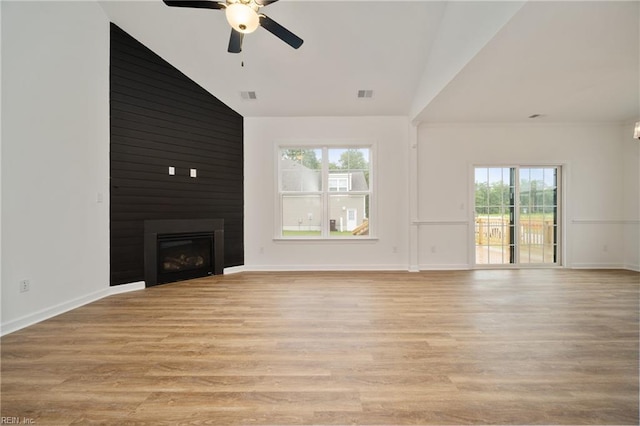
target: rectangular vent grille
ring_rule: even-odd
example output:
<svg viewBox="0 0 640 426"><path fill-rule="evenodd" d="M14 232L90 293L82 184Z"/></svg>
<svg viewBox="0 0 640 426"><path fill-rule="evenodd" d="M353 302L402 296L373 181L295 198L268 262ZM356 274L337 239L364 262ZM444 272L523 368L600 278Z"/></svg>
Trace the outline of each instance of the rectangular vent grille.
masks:
<svg viewBox="0 0 640 426"><path fill-rule="evenodd" d="M242 99L245 100L256 100L257 98L256 92L254 91L242 91L241 94Z"/></svg>
<svg viewBox="0 0 640 426"><path fill-rule="evenodd" d="M360 98L372 98L373 94L373 90L358 90L358 93L357 97Z"/></svg>

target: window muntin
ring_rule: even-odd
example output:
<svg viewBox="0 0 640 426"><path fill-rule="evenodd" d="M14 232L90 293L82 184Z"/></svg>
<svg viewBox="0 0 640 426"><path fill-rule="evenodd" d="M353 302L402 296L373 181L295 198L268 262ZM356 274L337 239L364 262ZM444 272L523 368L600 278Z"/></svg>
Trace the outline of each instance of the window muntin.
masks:
<svg viewBox="0 0 640 426"><path fill-rule="evenodd" d="M370 236L369 223L371 192L371 147L279 147L278 166L280 209L279 213L280 225L278 236L284 238L360 238Z"/></svg>

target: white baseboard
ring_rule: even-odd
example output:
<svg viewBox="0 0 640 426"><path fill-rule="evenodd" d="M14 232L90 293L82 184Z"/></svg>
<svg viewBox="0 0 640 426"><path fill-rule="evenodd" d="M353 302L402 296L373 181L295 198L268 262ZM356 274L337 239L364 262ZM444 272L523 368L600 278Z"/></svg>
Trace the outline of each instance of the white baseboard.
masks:
<svg viewBox="0 0 640 426"><path fill-rule="evenodd" d="M7 322L2 324L0 335L4 336L11 333L53 317L101 299L109 295L109 288L93 292L83 296L74 299L39 311Z"/></svg>
<svg viewBox="0 0 640 426"><path fill-rule="evenodd" d="M318 271L391 271L407 271L408 269L407 265L253 265L249 266L245 265L244 270L250 272L300 272L307 271L311 272Z"/></svg>
<svg viewBox="0 0 640 426"><path fill-rule="evenodd" d="M640 272L640 265L638 264L629 265L631 264L625 264L624 269L631 270L631 271Z"/></svg>
<svg viewBox="0 0 640 426"><path fill-rule="evenodd" d="M467 264L429 264L425 265L419 265L419 271L437 271L458 270L469 270L473 268Z"/></svg>
<svg viewBox="0 0 640 426"><path fill-rule="evenodd" d="M615 263L574 263L570 265L570 268L575 269L627 269L626 265Z"/></svg>
<svg viewBox="0 0 640 426"><path fill-rule="evenodd" d="M127 284L116 285L109 288L109 295L114 295L129 292L141 290L145 289L146 285L144 281L138 281L140 282L135 282Z"/></svg>
<svg viewBox="0 0 640 426"><path fill-rule="evenodd" d="M140 290L145 288L145 282L134 282L136 283L125 284L111 287L93 292L83 296L71 300L7 322L0 325L0 335L6 335L27 327L88 304L109 296L134 291Z"/></svg>
<svg viewBox="0 0 640 426"><path fill-rule="evenodd" d="M247 270L245 266L243 265L241 266L239 266L224 268L224 275L240 273L245 271Z"/></svg>

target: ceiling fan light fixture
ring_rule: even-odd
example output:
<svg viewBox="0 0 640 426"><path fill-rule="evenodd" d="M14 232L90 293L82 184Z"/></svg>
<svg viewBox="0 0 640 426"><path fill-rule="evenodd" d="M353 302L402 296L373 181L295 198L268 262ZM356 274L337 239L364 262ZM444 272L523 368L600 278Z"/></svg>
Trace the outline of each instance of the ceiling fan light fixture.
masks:
<svg viewBox="0 0 640 426"><path fill-rule="evenodd" d="M260 24L258 14L254 9L247 5L242 3L234 3L227 6L225 12L227 20L231 27L237 31L246 34L255 31Z"/></svg>

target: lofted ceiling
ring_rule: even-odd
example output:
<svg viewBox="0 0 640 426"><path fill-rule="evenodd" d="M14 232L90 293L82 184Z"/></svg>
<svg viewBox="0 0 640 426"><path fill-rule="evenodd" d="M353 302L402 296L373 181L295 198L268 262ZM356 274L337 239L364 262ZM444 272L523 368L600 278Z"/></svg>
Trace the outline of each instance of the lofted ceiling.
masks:
<svg viewBox="0 0 640 426"><path fill-rule="evenodd" d="M420 115L423 120L435 122L504 122L521 121L534 114L541 114L538 120L556 122L612 122L632 119L640 117L639 82L640 45L639 41L640 15L638 2L528 2L438 95Z"/></svg>
<svg viewBox="0 0 640 426"><path fill-rule="evenodd" d="M226 53L230 30L222 11L168 7L160 0L141 1L99 1L109 19L245 117L306 116L410 116L420 85L430 78L427 65L440 35L456 22L446 18L449 5L446 1L345 1L281 0L262 9L264 13L302 38L305 43L296 51L262 28L244 37L243 52L239 54ZM420 107L412 120L431 122L522 122L531 114L542 114L539 119L553 122L622 121L637 119L640 115L639 74L640 50L640 5L638 1L550 2L528 1L457 71L451 75L433 98ZM372 99L358 99L358 90L373 90ZM244 100L240 94L244 91L255 91L257 100ZM455 28L464 45L465 27ZM464 8L467 2L456 2L457 9ZM452 58L459 53L452 49Z"/></svg>

